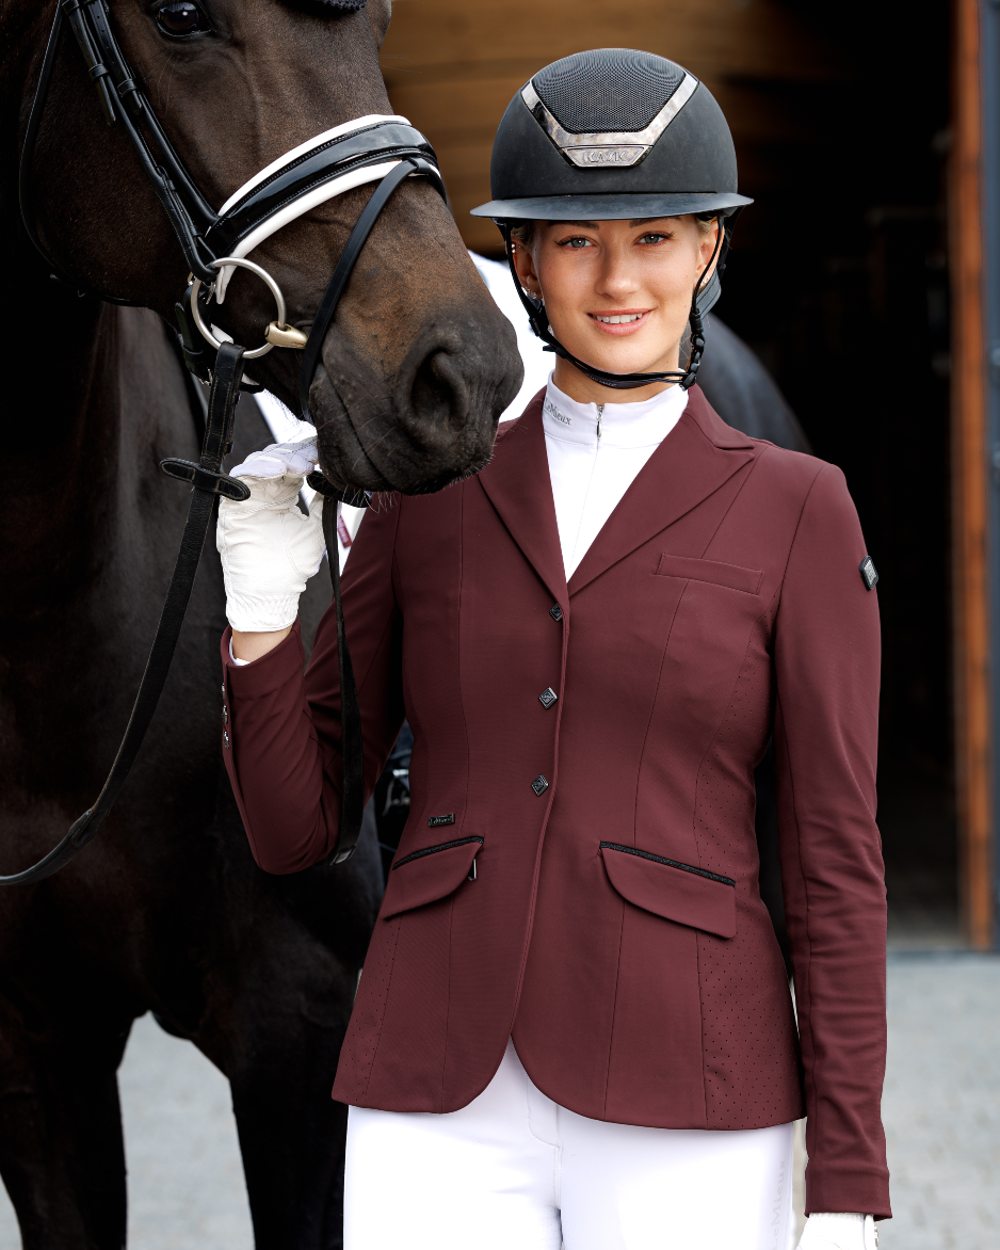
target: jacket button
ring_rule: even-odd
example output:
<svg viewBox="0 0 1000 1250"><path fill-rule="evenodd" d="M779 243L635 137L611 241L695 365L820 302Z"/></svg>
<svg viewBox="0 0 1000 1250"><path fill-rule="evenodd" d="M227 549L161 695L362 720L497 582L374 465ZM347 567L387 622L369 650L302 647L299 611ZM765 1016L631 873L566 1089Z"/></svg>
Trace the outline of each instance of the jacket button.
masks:
<svg viewBox="0 0 1000 1250"><path fill-rule="evenodd" d="M222 736L225 750L230 748L231 740L228 731L224 730Z"/></svg>
<svg viewBox="0 0 1000 1250"><path fill-rule="evenodd" d="M537 796L542 796L549 787L549 782L544 775L539 774L532 782L531 787Z"/></svg>
<svg viewBox="0 0 1000 1250"><path fill-rule="evenodd" d="M550 709L557 701L558 697L555 691L550 686L538 695L538 700L546 710Z"/></svg>
<svg viewBox="0 0 1000 1250"><path fill-rule="evenodd" d="M550 607L549 612L550 616L557 622L561 621L563 617L563 613L559 604L555 603Z"/></svg>
<svg viewBox="0 0 1000 1250"><path fill-rule="evenodd" d="M222 720L223 726L227 726L229 718L229 714L227 705L223 704L222 711Z"/></svg>

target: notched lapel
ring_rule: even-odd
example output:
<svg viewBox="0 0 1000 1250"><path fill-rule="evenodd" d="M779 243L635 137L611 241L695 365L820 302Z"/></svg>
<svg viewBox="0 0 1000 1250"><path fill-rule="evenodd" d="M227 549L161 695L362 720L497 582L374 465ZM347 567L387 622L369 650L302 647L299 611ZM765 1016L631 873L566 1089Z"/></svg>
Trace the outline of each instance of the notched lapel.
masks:
<svg viewBox="0 0 1000 1250"><path fill-rule="evenodd" d="M480 472L477 479L509 533L553 596L563 607L567 607L567 589L551 487L541 414L543 393L535 398L512 428L500 434L502 440L492 462Z"/></svg>
<svg viewBox="0 0 1000 1250"><path fill-rule="evenodd" d="M691 388L688 404L678 424L647 461L592 544L568 583L570 597L620 560L696 507L755 457L754 442L723 422L710 406L698 386Z"/></svg>

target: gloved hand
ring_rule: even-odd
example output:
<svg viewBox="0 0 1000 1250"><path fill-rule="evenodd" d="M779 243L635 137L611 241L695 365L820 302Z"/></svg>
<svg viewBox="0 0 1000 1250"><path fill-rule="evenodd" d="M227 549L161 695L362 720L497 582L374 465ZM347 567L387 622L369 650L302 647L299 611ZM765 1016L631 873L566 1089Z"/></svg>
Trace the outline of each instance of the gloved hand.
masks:
<svg viewBox="0 0 1000 1250"><path fill-rule="evenodd" d="M241 502L221 498L215 540L221 558L226 594L226 612L230 625L240 632L278 631L292 624L298 613L298 601L308 579L320 569L324 548L322 525L322 497L316 497L308 516L299 509L296 502L306 474L315 469L318 457L315 439L273 444L248 456L244 462L230 470L230 475L241 478L250 489L250 498Z"/></svg>
<svg viewBox="0 0 1000 1250"><path fill-rule="evenodd" d="M807 1218L803 1233L798 1245L798 1250L877 1250L878 1238L873 1216L850 1213L814 1213Z"/></svg>

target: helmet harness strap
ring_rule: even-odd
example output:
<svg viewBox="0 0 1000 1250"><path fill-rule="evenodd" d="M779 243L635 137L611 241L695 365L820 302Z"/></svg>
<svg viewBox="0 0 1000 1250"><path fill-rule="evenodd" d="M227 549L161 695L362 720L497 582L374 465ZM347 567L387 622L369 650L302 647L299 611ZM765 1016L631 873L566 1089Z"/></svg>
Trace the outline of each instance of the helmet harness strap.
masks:
<svg viewBox="0 0 1000 1250"><path fill-rule="evenodd" d="M527 293L522 286L514 261L515 242L511 233L516 222L502 221L497 222L504 241L506 257L519 298L527 313L534 333L546 344L545 349L566 360L595 382L613 389L633 389L659 382L679 384L685 390L694 385L704 352L705 344L702 314L698 300L708 276L714 272L721 278L729 250L729 221L719 216L720 228L712 256L699 277L694 289L689 317L691 350L686 370L674 370L644 373L613 373L588 364L572 354L552 333L542 300Z"/></svg>

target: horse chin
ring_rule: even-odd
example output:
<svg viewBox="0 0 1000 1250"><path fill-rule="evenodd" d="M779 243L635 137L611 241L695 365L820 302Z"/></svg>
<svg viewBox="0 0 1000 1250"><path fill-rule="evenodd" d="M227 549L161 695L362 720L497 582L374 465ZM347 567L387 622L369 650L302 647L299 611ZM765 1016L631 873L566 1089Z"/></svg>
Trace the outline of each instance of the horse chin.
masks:
<svg viewBox="0 0 1000 1250"><path fill-rule="evenodd" d="M336 486L371 491L395 490L407 494L431 493L482 469L490 460L499 416L506 401L506 387L469 388L468 374L458 369L450 352L436 351L411 377L404 372L390 380L340 367L334 375L321 367L310 391L310 407L317 428L319 457L324 473Z"/></svg>
<svg viewBox="0 0 1000 1250"><path fill-rule="evenodd" d="M362 427L365 435L360 436L346 409L338 405L341 411L335 415L312 412L317 425L319 459L324 475L338 488L349 492L372 491L395 491L412 495L432 493L476 473L488 463L491 455L492 437L482 449L469 447L447 457L428 456L426 448L412 448L412 455L402 455L391 412L365 418Z"/></svg>

